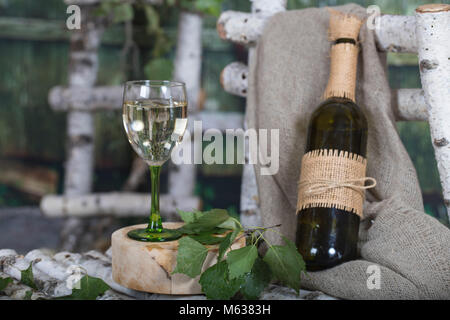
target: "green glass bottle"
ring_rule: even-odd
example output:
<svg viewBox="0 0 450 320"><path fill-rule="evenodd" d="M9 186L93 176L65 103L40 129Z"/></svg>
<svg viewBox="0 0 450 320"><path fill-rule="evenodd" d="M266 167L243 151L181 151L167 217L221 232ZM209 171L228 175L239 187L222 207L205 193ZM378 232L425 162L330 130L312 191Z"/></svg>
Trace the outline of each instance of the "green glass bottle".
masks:
<svg viewBox="0 0 450 320"><path fill-rule="evenodd" d="M366 118L361 110L355 102L355 83L358 51L356 40L358 34L356 31L355 39L347 38L336 38L331 50L331 66L329 82L324 95L324 100L311 116L305 153L316 150L340 150L366 157L366 150L368 126ZM334 207L313 206L297 210L297 222L296 245L306 264L307 270L313 271L325 269L356 258L360 216L356 213Z"/></svg>

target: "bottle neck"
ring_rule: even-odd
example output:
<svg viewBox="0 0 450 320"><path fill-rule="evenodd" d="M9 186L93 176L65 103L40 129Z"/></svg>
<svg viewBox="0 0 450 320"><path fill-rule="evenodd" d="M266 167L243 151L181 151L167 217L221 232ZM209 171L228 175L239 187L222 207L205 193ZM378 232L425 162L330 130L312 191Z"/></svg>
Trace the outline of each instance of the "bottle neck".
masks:
<svg viewBox="0 0 450 320"><path fill-rule="evenodd" d="M332 47L330 53L331 59L330 70L330 74L327 86L323 95L324 100L334 97L345 98L349 99L355 102L355 97L356 77L358 53L358 47L354 41L348 41L345 39L338 39Z"/></svg>

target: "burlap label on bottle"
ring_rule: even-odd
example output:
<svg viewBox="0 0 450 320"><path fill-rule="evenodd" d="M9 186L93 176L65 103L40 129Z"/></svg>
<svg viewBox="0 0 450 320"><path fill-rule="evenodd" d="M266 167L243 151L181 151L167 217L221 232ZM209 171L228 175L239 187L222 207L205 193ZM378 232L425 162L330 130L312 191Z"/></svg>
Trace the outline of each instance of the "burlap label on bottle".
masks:
<svg viewBox="0 0 450 320"><path fill-rule="evenodd" d="M320 207L336 208L355 213L362 217L363 205L365 194L365 189L371 188L376 185L376 179L365 177L367 161L363 156L339 150L329 150L321 149L310 151L303 156L302 161L298 193L297 212L305 208ZM365 185L366 181L371 182L371 185Z"/></svg>
<svg viewBox="0 0 450 320"><path fill-rule="evenodd" d="M349 43L340 43L332 46L331 51L330 78L322 98L326 99L333 97L340 97L347 98L355 102L356 75L358 54L358 47Z"/></svg>

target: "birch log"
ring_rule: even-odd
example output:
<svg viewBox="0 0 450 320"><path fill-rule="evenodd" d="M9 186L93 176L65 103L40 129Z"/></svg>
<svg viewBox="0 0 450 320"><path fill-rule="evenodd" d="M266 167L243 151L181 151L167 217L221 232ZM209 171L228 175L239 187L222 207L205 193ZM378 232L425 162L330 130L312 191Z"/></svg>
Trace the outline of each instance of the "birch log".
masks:
<svg viewBox="0 0 450 320"><path fill-rule="evenodd" d="M375 35L378 50L388 52L417 53L417 43L415 30L416 28L416 20L414 16L385 15L381 15L375 19L375 25L379 26L375 30Z"/></svg>
<svg viewBox="0 0 450 320"><path fill-rule="evenodd" d="M150 195L137 193L110 192L112 193L96 193L85 195L62 196L50 195L44 197L40 206L44 215L51 217L71 216L76 217L105 216L125 217L134 216L140 216L145 217L149 215L150 205L151 202ZM162 194L160 199L161 213L166 218L170 220L178 220L176 210L177 209L188 211L200 208L200 200L195 196L186 197L166 195Z"/></svg>
<svg viewBox="0 0 450 320"><path fill-rule="evenodd" d="M264 29L265 24L271 16L283 10L280 5L283 1L259 1L255 0L253 6L252 13L248 13L233 11L226 11L222 13L217 22L217 32L222 39L243 45L255 46ZM417 53L417 48L415 30L415 16L382 15L375 19L375 25L380 26L373 31L375 31L377 46L380 51ZM266 4L270 4L273 6L265 8Z"/></svg>
<svg viewBox="0 0 450 320"><path fill-rule="evenodd" d="M423 89L394 89L392 92L392 98L394 112L398 121L424 121L428 119L427 111L427 107L425 102ZM223 69L221 76L221 83L224 90L231 94L237 95L242 97L246 97L248 85L248 66L240 62L232 62Z"/></svg>
<svg viewBox="0 0 450 320"><path fill-rule="evenodd" d="M250 226L262 226L263 224L260 211L257 185L254 167L249 161L249 153L248 140L246 140L245 155L245 163L243 168L243 172L241 186L240 218L243 225ZM221 75L221 82L224 87L229 84L232 88L242 96L246 96L247 90L243 85L248 85L248 69L244 64L238 63L229 65L229 70L224 70ZM251 9L253 14L259 18L266 19L278 12L284 11L286 7L286 0L253 0ZM250 64L253 58L254 48L249 48L249 54L248 59ZM239 83L235 85L231 85L233 80ZM247 128L246 122L243 127Z"/></svg>
<svg viewBox="0 0 450 320"><path fill-rule="evenodd" d="M173 79L186 83L188 99L188 111L190 115L200 110L199 101L199 97L201 86L202 45L202 39L203 19L201 15L197 13L182 11L179 16L175 62ZM188 164L174 165L170 163L168 192L174 196L193 196L196 180L196 168L194 164Z"/></svg>
<svg viewBox="0 0 450 320"><path fill-rule="evenodd" d="M427 121L428 117L428 113L427 108L425 101L424 92L422 89L393 89L391 94L393 99L392 107L397 121Z"/></svg>
<svg viewBox="0 0 450 320"><path fill-rule="evenodd" d="M225 67L222 72L220 76L220 82L225 91L232 94L243 97L246 97L247 93L248 85L248 67L244 63L238 62L232 62Z"/></svg>
<svg viewBox="0 0 450 320"><path fill-rule="evenodd" d="M72 111L67 114L67 160L65 166L64 194L69 195L78 195L91 192L94 157L94 124L93 115L88 111ZM81 9L81 29L71 31L70 43L69 66L69 87L76 88L89 88L94 86L97 77L98 65L98 49L104 28L102 21L94 14L95 7L89 6L82 6ZM72 250L76 248L78 240L82 235L84 227L84 223L76 218L69 218L66 222L61 232L62 244L62 248Z"/></svg>
<svg viewBox="0 0 450 320"><path fill-rule="evenodd" d="M7 295L15 299L24 299L27 292L31 290L32 294L31 299L46 299L64 296L72 293L72 285L88 272L80 263L65 264L55 259L49 251L36 249L31 251L24 256L17 254L14 250L4 249L0 251L0 269L3 270L2 274L13 278L15 282L4 290ZM109 290L101 297L97 298L101 300L109 299L120 300L130 299L134 291L123 288L123 290ZM32 264L33 276L37 289L35 290L19 282L21 279L21 271L28 268ZM111 270L110 259L108 263L104 262L102 268L97 264L97 274L102 270ZM90 262L97 258L89 257ZM69 253L65 252L65 256L71 256ZM92 270L89 275L93 276ZM137 293L138 297L143 295ZM87 255L80 255L81 258Z"/></svg>
<svg viewBox="0 0 450 320"><path fill-rule="evenodd" d="M78 88L57 86L51 89L48 98L49 103L52 110L61 112L66 111L88 111L92 112L105 111L119 111L122 107L122 102L123 88L120 86L102 86L90 88ZM199 110L189 114L188 127L192 134L194 121L202 121L203 130L214 128L223 131L227 129L242 128L243 118L242 114L238 112L204 111ZM231 63L237 64L237 68L231 68L237 70L242 70L242 74L225 68L227 75L222 77L222 83L227 92L239 95L238 93L231 92L230 86L234 86L247 90L247 81L246 76L248 69L246 65L241 63ZM237 86L235 83L236 77L240 77L241 81Z"/></svg>
<svg viewBox="0 0 450 320"><path fill-rule="evenodd" d="M431 4L418 7L416 10L416 29L421 80L428 109L431 137L441 181L445 206L450 218L450 5L440 4Z"/></svg>
<svg viewBox="0 0 450 320"><path fill-rule="evenodd" d="M23 256L10 249L0 249L0 278L10 277L14 279L2 292L7 296L0 296L0 300L9 299L24 299L29 291L32 291L31 300L52 298L71 293L70 285L81 276L87 275L101 279L109 285L111 290L106 291L104 295L96 300L128 300L132 299L147 300L178 300L205 299L204 295L194 295L180 296L145 293L126 288L115 282L112 278L112 268L111 257L98 251L91 251L81 254L64 251L54 254L46 250L35 249ZM297 294L294 290L276 285L269 285L262 294L261 299L266 300L297 300L310 299L317 300L333 298L322 293L302 290ZM20 271L27 269L31 262L32 264L34 279L38 290L34 290L20 282L21 275Z"/></svg>
<svg viewBox="0 0 450 320"><path fill-rule="evenodd" d="M217 22L216 28L220 38L236 43L244 45L255 45L260 35L267 19L262 18L250 13L239 12L235 11L227 11L222 13Z"/></svg>
<svg viewBox="0 0 450 320"><path fill-rule="evenodd" d="M86 111L90 112L94 111L113 110L120 110L122 106L123 88L122 86L109 86L87 87L68 87L56 86L49 91L48 101L51 108L55 111Z"/></svg>

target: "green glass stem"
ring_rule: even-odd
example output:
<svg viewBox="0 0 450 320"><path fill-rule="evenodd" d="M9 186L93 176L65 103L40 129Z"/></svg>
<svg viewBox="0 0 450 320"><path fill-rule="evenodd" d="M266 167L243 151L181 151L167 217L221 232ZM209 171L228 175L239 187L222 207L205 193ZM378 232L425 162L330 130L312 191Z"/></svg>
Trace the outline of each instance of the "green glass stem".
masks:
<svg viewBox="0 0 450 320"><path fill-rule="evenodd" d="M161 166L150 166L151 186L151 207L149 223L146 231L154 233L157 232L162 232L163 227L162 226L162 222L160 212L159 202L159 198L160 176Z"/></svg>

